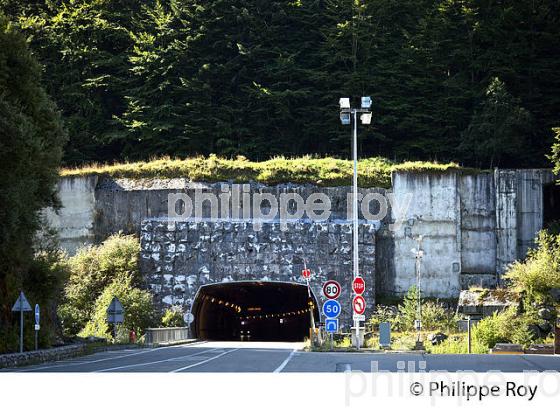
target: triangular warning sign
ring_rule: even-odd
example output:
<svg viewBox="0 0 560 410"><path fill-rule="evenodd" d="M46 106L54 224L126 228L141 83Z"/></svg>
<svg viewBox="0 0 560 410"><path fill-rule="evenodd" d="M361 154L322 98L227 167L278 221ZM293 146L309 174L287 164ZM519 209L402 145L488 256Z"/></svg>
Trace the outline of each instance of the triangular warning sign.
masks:
<svg viewBox="0 0 560 410"><path fill-rule="evenodd" d="M20 294L13 307L12 306L12 310L13 312L24 311L31 311L32 309L23 292L20 292Z"/></svg>

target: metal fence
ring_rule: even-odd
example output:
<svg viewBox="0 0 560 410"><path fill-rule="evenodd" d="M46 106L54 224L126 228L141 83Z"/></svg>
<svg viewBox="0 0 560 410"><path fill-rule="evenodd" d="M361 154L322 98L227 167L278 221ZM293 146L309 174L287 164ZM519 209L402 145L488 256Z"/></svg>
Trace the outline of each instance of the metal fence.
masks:
<svg viewBox="0 0 560 410"><path fill-rule="evenodd" d="M187 327L172 327L168 328L149 328L145 329L145 343L149 345L156 345L186 340L189 338L189 332Z"/></svg>

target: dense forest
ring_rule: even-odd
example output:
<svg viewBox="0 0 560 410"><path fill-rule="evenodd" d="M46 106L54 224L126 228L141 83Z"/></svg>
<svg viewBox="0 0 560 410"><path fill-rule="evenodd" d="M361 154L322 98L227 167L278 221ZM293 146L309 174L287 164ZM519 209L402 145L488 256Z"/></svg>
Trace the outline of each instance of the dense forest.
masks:
<svg viewBox="0 0 560 410"><path fill-rule="evenodd" d="M27 38L31 49L42 66L44 87L61 110L69 138L64 157L65 164L147 158L163 155L184 157L197 154L242 155L259 161L279 154L290 156L308 154L348 157L350 128L338 124L338 97L372 95L374 124L359 131L361 156L385 156L391 159L453 160L469 166L545 166L552 141L552 128L558 125L560 100L560 3L556 0L156 0L0 0L0 9Z"/></svg>

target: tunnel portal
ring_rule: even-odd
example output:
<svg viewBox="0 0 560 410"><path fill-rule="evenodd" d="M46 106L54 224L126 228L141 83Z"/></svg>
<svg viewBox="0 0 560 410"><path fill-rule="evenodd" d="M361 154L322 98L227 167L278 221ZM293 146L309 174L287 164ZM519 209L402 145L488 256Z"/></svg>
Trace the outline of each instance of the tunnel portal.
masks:
<svg viewBox="0 0 560 410"><path fill-rule="evenodd" d="M194 316L193 329L195 335L198 339L209 340L283 341L302 341L308 335L312 316L316 322L320 321L316 298L306 285L285 282L241 281L205 285L200 288L194 300L192 312Z"/></svg>

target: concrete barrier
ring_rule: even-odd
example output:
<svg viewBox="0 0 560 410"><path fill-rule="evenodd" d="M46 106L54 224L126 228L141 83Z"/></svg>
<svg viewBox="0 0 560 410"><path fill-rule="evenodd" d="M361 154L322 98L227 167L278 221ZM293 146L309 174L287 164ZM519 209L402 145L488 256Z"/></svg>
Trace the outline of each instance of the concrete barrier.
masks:
<svg viewBox="0 0 560 410"><path fill-rule="evenodd" d="M183 341L189 340L189 331L187 327L171 327L169 328L149 328L145 329L145 341L146 345L151 346L156 346L164 344L168 344Z"/></svg>

